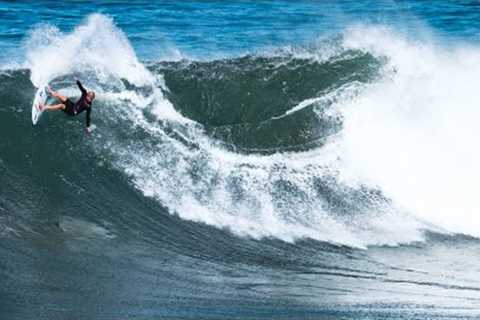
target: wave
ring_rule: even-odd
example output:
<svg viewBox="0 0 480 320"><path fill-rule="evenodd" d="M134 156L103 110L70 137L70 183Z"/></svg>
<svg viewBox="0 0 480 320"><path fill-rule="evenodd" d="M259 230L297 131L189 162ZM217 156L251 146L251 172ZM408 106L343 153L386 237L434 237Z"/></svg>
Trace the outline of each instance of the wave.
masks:
<svg viewBox="0 0 480 320"><path fill-rule="evenodd" d="M28 41L27 65L31 82L35 85L48 82L69 96L75 93L73 78L79 77L98 93L93 116L98 128L85 146L105 163L124 175L128 184L167 208L168 212L181 218L227 229L238 235L256 238L272 237L288 241L307 238L358 247L373 245L394 245L424 240L423 231L447 229L477 235L468 218L474 208L473 197L477 174L471 152L475 110L471 103L473 81L475 72L473 60L477 54L475 49L450 51L412 42L381 27L354 27L339 38L300 52L290 51L211 61L193 61L161 62L145 65L140 62L125 36L110 18L95 13L70 33L63 33L50 26L40 26L32 32ZM26 80L24 71L12 71L15 84ZM91 160L77 152L80 168ZM16 96L7 99L13 104L18 103ZM9 94L1 87L0 93L4 98ZM455 154L445 151L455 145ZM41 125L35 131L47 129ZM62 144L53 138L52 143Z"/></svg>
<svg viewBox="0 0 480 320"><path fill-rule="evenodd" d="M474 85L479 69L480 49L476 47L461 45L444 47L434 40L419 42L397 34L388 28L359 27L351 30L345 40L347 46L379 56L388 56L387 70L394 70L382 81L374 83L360 95L341 107L344 116L343 141L344 155L348 169L365 182L378 187L391 199L420 218L431 222L451 231L479 236L476 193L480 176L479 162L480 158L475 137L479 134L477 120L480 111L477 106L480 97Z"/></svg>

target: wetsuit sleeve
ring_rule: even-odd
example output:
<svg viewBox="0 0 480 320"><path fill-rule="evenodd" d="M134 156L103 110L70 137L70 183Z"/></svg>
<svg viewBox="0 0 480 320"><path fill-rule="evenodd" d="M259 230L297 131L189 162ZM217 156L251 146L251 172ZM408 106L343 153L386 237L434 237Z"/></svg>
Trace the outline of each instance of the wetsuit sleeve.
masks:
<svg viewBox="0 0 480 320"><path fill-rule="evenodd" d="M86 114L86 126L87 128L90 127L91 119L91 107L89 107L88 109L87 107Z"/></svg>
<svg viewBox="0 0 480 320"><path fill-rule="evenodd" d="M76 83L82 93L82 95L86 95L87 93L86 89L84 88L79 80L77 80Z"/></svg>

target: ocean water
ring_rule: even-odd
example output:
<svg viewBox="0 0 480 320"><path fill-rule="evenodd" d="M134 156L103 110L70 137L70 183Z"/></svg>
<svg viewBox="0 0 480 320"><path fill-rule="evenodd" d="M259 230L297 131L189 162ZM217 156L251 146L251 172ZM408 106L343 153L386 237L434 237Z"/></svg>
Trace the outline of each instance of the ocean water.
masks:
<svg viewBox="0 0 480 320"><path fill-rule="evenodd" d="M0 319L442 319L478 319L480 315L480 225L478 195L480 185L479 148L480 3L474 1L80 1L0 1ZM37 87L47 83L67 96L78 97L75 78L97 94L91 117L97 129L88 136L84 131L84 114L71 118L61 113L44 113L36 127L31 124L31 104Z"/></svg>

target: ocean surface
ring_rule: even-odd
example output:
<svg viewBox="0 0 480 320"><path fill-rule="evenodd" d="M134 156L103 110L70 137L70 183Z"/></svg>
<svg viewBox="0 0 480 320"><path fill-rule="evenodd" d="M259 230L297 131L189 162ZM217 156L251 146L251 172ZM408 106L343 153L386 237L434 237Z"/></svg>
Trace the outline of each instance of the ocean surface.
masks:
<svg viewBox="0 0 480 320"><path fill-rule="evenodd" d="M105 1L0 1L0 320L49 319L480 319L480 125L480 1ZM91 117L97 130L85 134L85 114L70 118L59 112L45 112L36 126L31 124L31 105L37 87L47 83L72 99L79 96L75 78L97 94Z"/></svg>

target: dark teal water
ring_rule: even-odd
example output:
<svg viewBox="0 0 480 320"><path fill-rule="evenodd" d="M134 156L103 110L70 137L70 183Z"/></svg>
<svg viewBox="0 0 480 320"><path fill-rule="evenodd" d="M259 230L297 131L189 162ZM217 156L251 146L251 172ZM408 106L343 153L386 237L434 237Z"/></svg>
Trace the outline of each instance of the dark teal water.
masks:
<svg viewBox="0 0 480 320"><path fill-rule="evenodd" d="M71 1L65 4L54 1L1 1L0 14L0 319L475 319L480 316L479 221L476 214L479 151L476 146L479 92L475 87L480 69L479 25L480 5L475 1L128 1ZM75 78L97 94L91 117L97 129L89 135L84 132L84 114L72 119L60 113L44 113L36 126L31 125L31 103L37 87L46 83L72 98L78 96Z"/></svg>

